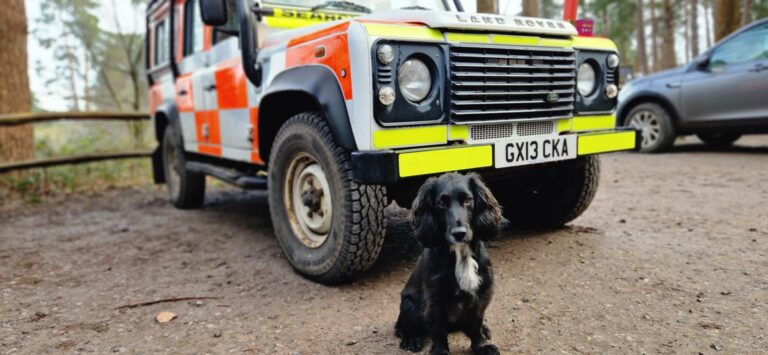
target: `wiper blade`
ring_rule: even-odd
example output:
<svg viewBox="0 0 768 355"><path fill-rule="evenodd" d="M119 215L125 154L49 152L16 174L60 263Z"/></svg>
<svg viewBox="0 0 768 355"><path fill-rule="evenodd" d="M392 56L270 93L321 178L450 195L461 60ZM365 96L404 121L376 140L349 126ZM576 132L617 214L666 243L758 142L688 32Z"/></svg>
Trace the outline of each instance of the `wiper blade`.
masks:
<svg viewBox="0 0 768 355"><path fill-rule="evenodd" d="M348 10L356 12L371 13L371 9L362 5L360 5L350 1L346 1L340 0L342 1L327 1L317 5L311 8L311 11L315 12L315 11L326 8L333 7L341 9Z"/></svg>
<svg viewBox="0 0 768 355"><path fill-rule="evenodd" d="M429 10L431 9L422 6L416 5L412 6L411 6L400 8L403 10Z"/></svg>

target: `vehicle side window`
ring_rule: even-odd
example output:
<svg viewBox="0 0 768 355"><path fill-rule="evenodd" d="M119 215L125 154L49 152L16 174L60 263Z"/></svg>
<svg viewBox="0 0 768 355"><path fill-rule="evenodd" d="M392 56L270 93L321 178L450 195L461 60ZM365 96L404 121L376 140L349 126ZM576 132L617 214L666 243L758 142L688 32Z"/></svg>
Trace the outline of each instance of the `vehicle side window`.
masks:
<svg viewBox="0 0 768 355"><path fill-rule="evenodd" d="M155 30L155 48L154 52L155 56L154 61L155 66L161 65L167 63L169 59L169 46L168 42L169 38L169 34L167 29L166 20L163 20L156 25Z"/></svg>
<svg viewBox="0 0 768 355"><path fill-rule="evenodd" d="M710 60L710 66L717 66L744 63L757 60L768 59L768 25L764 25L752 29L741 34L716 48Z"/></svg>
<svg viewBox="0 0 768 355"><path fill-rule="evenodd" d="M185 3L184 12L184 55L185 57L203 50L203 25L198 4L198 0L189 0Z"/></svg>

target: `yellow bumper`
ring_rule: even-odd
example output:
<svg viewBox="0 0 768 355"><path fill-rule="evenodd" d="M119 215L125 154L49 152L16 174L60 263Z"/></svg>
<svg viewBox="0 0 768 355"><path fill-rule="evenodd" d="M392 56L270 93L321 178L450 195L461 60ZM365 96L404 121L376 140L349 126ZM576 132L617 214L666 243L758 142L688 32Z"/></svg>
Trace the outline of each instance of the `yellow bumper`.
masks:
<svg viewBox="0 0 768 355"><path fill-rule="evenodd" d="M493 167L493 145L458 146L427 149L396 151L399 178L442 173L445 172L466 170ZM614 131L581 134L577 134L577 155L580 156L636 149L637 143L636 132L632 130Z"/></svg>

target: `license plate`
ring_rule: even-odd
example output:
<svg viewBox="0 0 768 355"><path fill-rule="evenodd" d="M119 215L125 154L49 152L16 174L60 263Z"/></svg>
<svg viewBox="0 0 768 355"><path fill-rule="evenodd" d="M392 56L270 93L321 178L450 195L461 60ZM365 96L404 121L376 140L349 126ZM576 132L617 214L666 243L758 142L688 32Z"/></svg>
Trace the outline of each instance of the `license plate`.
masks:
<svg viewBox="0 0 768 355"><path fill-rule="evenodd" d="M577 158L577 138L574 134L569 136L563 136L505 141L495 143L494 156L495 154L495 167L500 168L533 164L572 159Z"/></svg>

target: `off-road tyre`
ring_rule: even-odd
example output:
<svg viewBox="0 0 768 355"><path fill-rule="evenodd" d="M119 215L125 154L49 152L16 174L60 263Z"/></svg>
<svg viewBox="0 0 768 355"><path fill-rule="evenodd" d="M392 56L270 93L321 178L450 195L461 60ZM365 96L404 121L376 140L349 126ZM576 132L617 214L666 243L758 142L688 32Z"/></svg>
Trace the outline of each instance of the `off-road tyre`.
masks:
<svg viewBox="0 0 768 355"><path fill-rule="evenodd" d="M553 228L560 227L580 216L588 207L593 199L598 188L600 169L599 156L592 156L580 157L574 160L549 164L534 169L526 173L515 177L498 179L488 184L503 208L503 214L510 222L512 226L527 228Z"/></svg>
<svg viewBox="0 0 768 355"><path fill-rule="evenodd" d="M713 147L726 147L730 146L737 140L741 137L741 134L735 133L700 133L696 135L707 145Z"/></svg>
<svg viewBox="0 0 768 355"><path fill-rule="evenodd" d="M646 113L655 116L658 120L658 125L659 131L656 140L651 144L645 145L644 137L641 145L640 152L647 153L658 153L666 151L673 146L677 135L673 120L669 112L664 108L658 104L650 102L637 105L631 109L624 122L624 126L633 126L632 121L633 117L639 114Z"/></svg>
<svg viewBox="0 0 768 355"><path fill-rule="evenodd" d="M163 167L166 178L166 184L169 196L169 201L176 207L180 209L192 209L202 207L204 200L206 183L204 174L190 171L186 169L186 164L187 158L183 148L183 141L181 133L177 126L171 122L165 130L161 147L163 160Z"/></svg>
<svg viewBox="0 0 768 355"><path fill-rule="evenodd" d="M325 119L319 112L299 113L287 121L280 129L275 139L269 160L270 165L268 178L270 210L274 229L279 243L289 262L297 272L314 281L326 284L334 284L349 281L368 269L377 259L384 241L386 223L384 211L387 200L385 186L357 184L353 179L349 152L336 144ZM300 240L300 234L288 219L296 213L289 211L289 193L285 190L290 178L288 170L296 156L314 156L314 164L321 166L331 192L331 226L326 238L318 247L310 248Z"/></svg>

